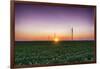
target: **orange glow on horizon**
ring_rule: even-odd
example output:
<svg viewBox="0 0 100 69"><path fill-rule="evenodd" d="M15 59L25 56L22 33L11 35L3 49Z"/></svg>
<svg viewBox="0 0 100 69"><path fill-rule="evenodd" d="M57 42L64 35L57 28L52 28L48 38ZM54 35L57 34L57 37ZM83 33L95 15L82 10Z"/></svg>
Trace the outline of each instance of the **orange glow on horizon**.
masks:
<svg viewBox="0 0 100 69"><path fill-rule="evenodd" d="M17 41L21 41L19 40L24 41L43 41L48 40L58 42L58 41L67 40L71 40L71 35L70 34L64 35L66 34L56 34L58 35L54 37L51 33L50 35L47 34L41 34L37 35L26 33L28 34L19 33L15 33L15 40ZM94 34L93 34L87 33L89 34L74 34L73 37L74 40L81 40L90 39L91 40L92 39L93 40L94 38Z"/></svg>

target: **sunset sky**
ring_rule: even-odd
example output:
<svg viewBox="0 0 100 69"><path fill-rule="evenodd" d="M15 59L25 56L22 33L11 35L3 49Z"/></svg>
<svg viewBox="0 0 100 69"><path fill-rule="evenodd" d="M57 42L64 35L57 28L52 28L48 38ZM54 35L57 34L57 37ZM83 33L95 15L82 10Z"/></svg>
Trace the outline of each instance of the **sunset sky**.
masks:
<svg viewBox="0 0 100 69"><path fill-rule="evenodd" d="M92 7L85 7L81 8L77 7L68 7L52 6L37 5L25 4L16 4L15 7L15 40L18 41L32 41L49 40L53 40L55 36L56 37L60 39L58 40L71 40L71 33L72 35L71 30L73 26L73 40L94 40L94 8Z"/></svg>

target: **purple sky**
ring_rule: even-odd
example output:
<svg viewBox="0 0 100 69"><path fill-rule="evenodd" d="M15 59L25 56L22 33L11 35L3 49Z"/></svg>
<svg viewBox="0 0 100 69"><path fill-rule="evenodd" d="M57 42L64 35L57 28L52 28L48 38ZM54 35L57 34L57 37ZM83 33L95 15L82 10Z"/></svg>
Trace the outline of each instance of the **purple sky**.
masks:
<svg viewBox="0 0 100 69"><path fill-rule="evenodd" d="M67 40L67 37L68 35L70 38L71 32L70 28L71 30L72 26L74 30L74 40L94 40L94 8L92 7L85 7L81 8L77 7L68 7L52 6L37 5L25 4L16 4L15 7L15 39L18 41L23 41L40 40L47 40L46 36L50 36L52 37L55 32L57 36L61 37L65 37L66 39L60 38L63 40ZM33 37L39 37L38 39ZM42 38L43 36L44 38L44 39Z"/></svg>

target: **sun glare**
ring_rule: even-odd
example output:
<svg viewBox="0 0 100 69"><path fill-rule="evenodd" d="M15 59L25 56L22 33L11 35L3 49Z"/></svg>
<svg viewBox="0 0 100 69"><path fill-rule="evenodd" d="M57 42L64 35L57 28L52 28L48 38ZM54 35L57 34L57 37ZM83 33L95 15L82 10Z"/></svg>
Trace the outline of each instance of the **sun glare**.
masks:
<svg viewBox="0 0 100 69"><path fill-rule="evenodd" d="M54 37L54 41L57 42L60 40L56 37L55 39Z"/></svg>

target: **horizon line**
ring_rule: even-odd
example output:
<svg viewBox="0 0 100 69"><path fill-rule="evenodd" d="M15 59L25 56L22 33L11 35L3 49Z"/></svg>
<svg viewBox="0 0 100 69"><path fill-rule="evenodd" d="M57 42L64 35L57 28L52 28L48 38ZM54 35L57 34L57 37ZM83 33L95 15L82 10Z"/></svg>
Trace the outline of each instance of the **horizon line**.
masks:
<svg viewBox="0 0 100 69"><path fill-rule="evenodd" d="M63 41L97 41L95 40L61 40L58 42ZM29 40L32 41L54 41L52 40ZM23 40L18 40L21 41L25 41ZM15 41L17 42L16 39ZM26 40L26 42L27 42L27 41Z"/></svg>

